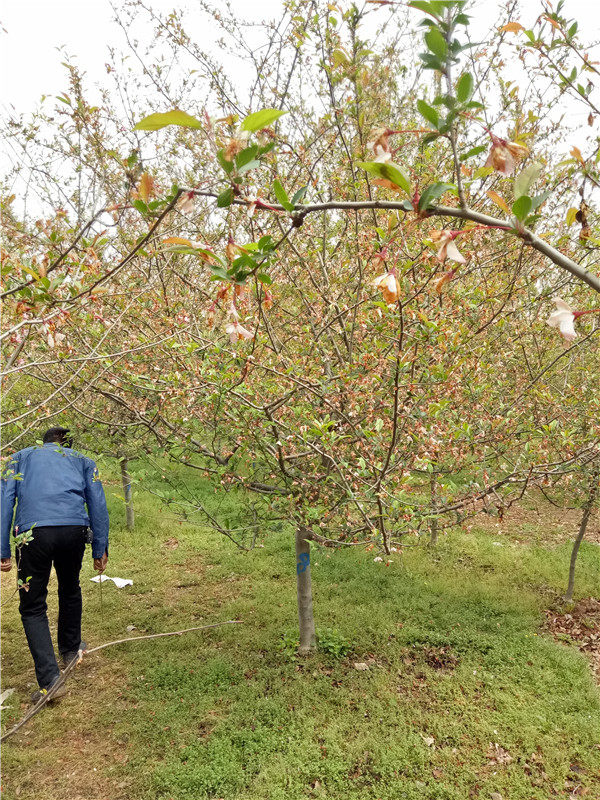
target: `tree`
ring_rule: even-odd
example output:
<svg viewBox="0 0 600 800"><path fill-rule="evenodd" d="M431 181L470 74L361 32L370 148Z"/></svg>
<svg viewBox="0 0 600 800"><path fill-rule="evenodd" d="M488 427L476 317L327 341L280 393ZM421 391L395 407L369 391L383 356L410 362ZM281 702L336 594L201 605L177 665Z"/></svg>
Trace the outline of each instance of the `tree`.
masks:
<svg viewBox="0 0 600 800"><path fill-rule="evenodd" d="M56 209L36 226L12 213L8 228L17 258L8 262L8 446L18 446L42 413L82 416L124 436L143 431L166 456L212 476L223 487L247 488L251 514L271 522L286 520L294 530L303 649L314 646L309 546L367 546L386 557L429 528L433 535L485 507L499 513L531 487L568 479L598 446L598 425L582 425L594 398L563 385L563 364L576 375L598 374L593 348L598 330L591 290L600 290L600 279L588 268L596 248L591 189L597 182L597 151L556 163L557 138L565 133L552 116L564 90L591 104L590 92L577 89L578 72L595 73L570 22L550 12L528 31L511 19L493 33L489 46L500 52L508 36L524 36L521 54L540 53L539 93L553 92L546 114L508 85L497 59L471 52L464 3L437 0L410 4L424 13L422 56L415 32L399 66L397 54L404 30L414 28L413 11L352 6L345 10L303 1L290 4L283 18L292 38L269 29L267 55L259 62L236 20L221 18L234 46L247 49L257 75L246 102L240 100L223 71L193 43L178 17L152 18L175 55L201 66L217 114L182 106L191 73L177 87L152 63L143 70L167 111L128 109L129 130L121 131L117 112L87 106L79 77L73 68L59 138L73 144L78 182L55 187L70 199L70 211ZM247 541L176 486L164 498L183 504L245 547ZM369 42L361 36L366 18L390 10L400 23L387 40ZM575 342L575 313L559 306L555 329L545 325L548 299L557 291L590 316L576 323L583 335ZM556 426L566 394L576 417L575 431ZM43 151L47 145L27 126L19 131ZM571 57L580 59L575 78L563 79ZM85 195L93 199L95 213L85 216ZM576 241L569 233L576 221L582 226ZM21 405L25 384L30 406Z"/></svg>

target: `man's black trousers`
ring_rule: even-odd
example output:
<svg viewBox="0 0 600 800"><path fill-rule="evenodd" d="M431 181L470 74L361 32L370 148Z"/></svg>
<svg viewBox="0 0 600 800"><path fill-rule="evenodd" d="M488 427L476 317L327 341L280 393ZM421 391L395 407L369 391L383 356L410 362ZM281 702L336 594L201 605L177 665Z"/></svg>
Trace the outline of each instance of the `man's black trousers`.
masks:
<svg viewBox="0 0 600 800"><path fill-rule="evenodd" d="M32 528L33 540L21 546L17 555L18 565L18 576L28 588L21 587L19 610L30 650L34 660L37 680L40 688L48 688L60 674L51 638L47 614L47 590L52 565L54 565L58 581L58 593L59 607L57 641L60 654L75 652L79 649L81 640L82 598L79 578L85 546L86 527L78 526L53 526Z"/></svg>

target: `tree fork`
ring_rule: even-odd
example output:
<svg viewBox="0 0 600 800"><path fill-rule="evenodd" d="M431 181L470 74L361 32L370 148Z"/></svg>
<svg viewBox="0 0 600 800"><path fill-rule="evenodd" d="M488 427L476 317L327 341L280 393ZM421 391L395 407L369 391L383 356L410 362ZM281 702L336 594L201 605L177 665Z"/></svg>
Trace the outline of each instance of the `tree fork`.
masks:
<svg viewBox="0 0 600 800"><path fill-rule="evenodd" d="M313 608L311 574L310 565L310 543L303 528L299 527L296 532L295 538L297 585L297 595L300 639L299 650L299 655L305 655L315 650L316 646L316 637Z"/></svg>

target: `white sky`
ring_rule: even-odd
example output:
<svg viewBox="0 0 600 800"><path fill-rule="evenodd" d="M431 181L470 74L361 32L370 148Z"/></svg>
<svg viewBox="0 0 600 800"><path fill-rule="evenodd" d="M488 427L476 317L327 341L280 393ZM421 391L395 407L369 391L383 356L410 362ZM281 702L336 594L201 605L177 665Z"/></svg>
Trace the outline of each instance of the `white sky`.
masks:
<svg viewBox="0 0 600 800"><path fill-rule="evenodd" d="M32 111L43 94L56 95L66 88L65 72L61 64L66 55L74 56L76 61L87 73L88 85L101 84L106 79L105 64L109 59L107 49L109 44L125 50L125 44L121 30L115 25L110 0L4 0L0 6L1 40L0 57L1 99L3 105L18 113ZM566 0L563 14L578 20L587 40L600 38L600 5L597 0ZM282 0L260 0L256 3L245 0L231 0L231 8L239 10L241 16L256 20L278 16L283 6ZM478 0L471 11L475 19L475 29L489 25L495 17L498 3L488 0ZM542 11L541 0L521 0L522 13L518 18L527 25L533 23L536 15ZM194 11L195 0L148 0L156 10L171 11L175 6ZM210 42L202 40L202 33L207 38L208 30L189 31L203 47L209 47ZM349 5L348 0L341 0L344 7ZM216 6L221 0L214 0Z"/></svg>

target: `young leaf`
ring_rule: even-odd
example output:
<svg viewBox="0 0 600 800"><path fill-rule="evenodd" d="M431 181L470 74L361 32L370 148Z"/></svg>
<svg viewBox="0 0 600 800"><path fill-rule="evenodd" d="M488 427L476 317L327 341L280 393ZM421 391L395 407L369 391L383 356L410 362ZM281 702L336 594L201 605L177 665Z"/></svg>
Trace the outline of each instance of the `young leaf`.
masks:
<svg viewBox="0 0 600 800"><path fill-rule="evenodd" d="M245 131L254 132L266 127L274 122L287 112L276 109L264 109L259 111L252 113L245 118L241 125L241 129Z"/></svg>
<svg viewBox="0 0 600 800"><path fill-rule="evenodd" d="M579 209L572 207L568 209L566 216L566 223L569 227L574 224Z"/></svg>
<svg viewBox="0 0 600 800"><path fill-rule="evenodd" d="M385 179L390 181L410 195L410 184L407 176L402 171L398 165L391 162L386 163L372 162L357 162L357 166L374 175L379 178Z"/></svg>
<svg viewBox="0 0 600 800"><path fill-rule="evenodd" d="M512 211L515 217L521 222L525 220L529 214L532 208L533 202L531 198L525 195L521 195L512 205Z"/></svg>
<svg viewBox="0 0 600 800"><path fill-rule="evenodd" d="M524 30L524 26L517 22L509 22L500 28L500 31L503 32L517 33L522 30Z"/></svg>
<svg viewBox="0 0 600 800"><path fill-rule="evenodd" d="M464 72L458 81L456 88L456 97L459 102L466 102L472 95L474 88L474 79L470 72Z"/></svg>
<svg viewBox="0 0 600 800"><path fill-rule="evenodd" d="M507 204L503 198L499 194L492 190L488 190L486 194L493 202L507 214L510 215L510 210Z"/></svg>
<svg viewBox="0 0 600 800"><path fill-rule="evenodd" d="M536 181L540 174L542 169L542 164L538 162L534 162L528 166L516 177L514 184L514 193L515 199L528 194L532 184Z"/></svg>
<svg viewBox="0 0 600 800"><path fill-rule="evenodd" d="M287 211L293 211L294 205L290 201L286 192L279 180L275 179L273 186L274 193L279 204L283 206Z"/></svg>
<svg viewBox="0 0 600 800"><path fill-rule="evenodd" d="M141 177L139 186L138 190L139 196L144 203L148 203L148 201L154 190L154 183L152 177L145 171Z"/></svg>
<svg viewBox="0 0 600 800"><path fill-rule="evenodd" d="M134 126L134 130L143 130L154 131L170 125L177 125L183 127L199 129L203 127L202 123L194 117L180 110L174 110L166 113L156 113L145 117Z"/></svg>
<svg viewBox="0 0 600 800"><path fill-rule="evenodd" d="M162 241L162 245L183 245L192 248L193 246L192 242L188 239L180 237L168 237Z"/></svg>

